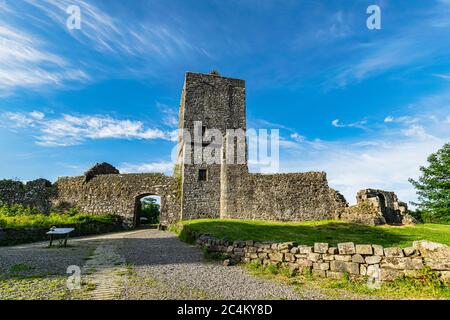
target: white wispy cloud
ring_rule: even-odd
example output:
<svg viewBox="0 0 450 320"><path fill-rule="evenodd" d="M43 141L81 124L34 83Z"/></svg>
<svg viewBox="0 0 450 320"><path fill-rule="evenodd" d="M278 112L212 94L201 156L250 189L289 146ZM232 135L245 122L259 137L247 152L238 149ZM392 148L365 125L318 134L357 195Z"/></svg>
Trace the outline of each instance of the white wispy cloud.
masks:
<svg viewBox="0 0 450 320"><path fill-rule="evenodd" d="M352 128L364 128L364 124L365 126L367 124L367 120L362 120L357 122L346 124L342 124L339 119L336 119L331 122L332 126L339 128L343 128L347 127Z"/></svg>
<svg viewBox="0 0 450 320"><path fill-rule="evenodd" d="M155 61L179 59L181 55L199 54L203 56L208 56L207 51L203 48L195 46L192 42L187 39L187 35L181 30L174 29L172 25L148 19L144 21L132 21L121 15L112 15L108 10L108 6L95 5L83 0L26 0L29 4L42 11L59 25L65 27L67 14L61 14L71 5L79 6L82 16L80 30L67 30L71 36L81 43L102 52L145 58L150 56Z"/></svg>
<svg viewBox="0 0 450 320"><path fill-rule="evenodd" d="M163 115L162 120L163 124L164 124L170 127L174 127L174 128L178 126L178 111L177 109L162 103L158 102L156 104L157 108L162 114Z"/></svg>
<svg viewBox="0 0 450 320"><path fill-rule="evenodd" d="M38 145L51 147L58 146L68 146L80 144L87 140L106 139L159 139L172 141L176 141L176 131L165 131L154 128L146 128L143 123L139 121L116 119L109 116L101 116L71 115L65 114L57 118L51 118L47 117L42 112L36 111L26 113L20 112L6 112L1 115L2 121L0 125L14 129L32 129L36 134L36 142Z"/></svg>
<svg viewBox="0 0 450 320"><path fill-rule="evenodd" d="M450 80L450 75L448 74L433 74L433 76L438 78L446 80Z"/></svg>
<svg viewBox="0 0 450 320"><path fill-rule="evenodd" d="M4 93L13 88L20 87L37 87L50 84L60 86L67 82L75 80L79 82L88 81L90 77L82 70L73 66L64 58L52 52L47 46L46 42L35 35L25 32L5 23L0 28L0 90Z"/></svg>
<svg viewBox="0 0 450 320"><path fill-rule="evenodd" d="M348 52L353 57L330 72L336 74L332 77L328 75L328 79L323 82L325 88L343 87L392 71L402 70L408 67L420 65L421 67L431 65L435 57L439 57L450 51L450 47L444 44L440 38L435 36L441 34L445 34L449 32L448 14L450 13L450 3L443 1L430 1L429 9L421 11L421 16L409 21L411 26L404 28L391 28L390 33L376 37L371 40L366 34L368 41L360 41L356 46L358 50ZM450 80L450 76L442 73L433 75L443 79ZM388 4L381 5L382 11Z"/></svg>
<svg viewBox="0 0 450 320"><path fill-rule="evenodd" d="M300 142L305 141L305 137L297 133L292 133L290 136L290 138L297 142Z"/></svg>
<svg viewBox="0 0 450 320"><path fill-rule="evenodd" d="M119 171L123 173L150 173L154 172L159 173L163 173L169 175L173 173L174 163L165 161L160 162L140 163L124 163L119 166Z"/></svg>
<svg viewBox="0 0 450 320"><path fill-rule="evenodd" d="M81 0L25 0L21 2L2 2L0 17L2 24L0 28L0 94L7 95L19 88L48 89L49 84L58 88L68 85L81 85L107 77L155 77L160 71L182 61L192 61L199 57L210 59L210 55L205 48L195 45L195 41L191 41L190 34L175 26L175 22L168 17L164 19L129 19L128 13L112 13L110 5L99 2L92 2ZM66 10L71 5L79 6L81 10L81 29L69 30L66 25L68 14ZM101 54L101 59L96 58Z"/></svg>
<svg viewBox="0 0 450 320"><path fill-rule="evenodd" d="M305 139L298 141L291 133L281 138L280 145L280 172L326 171L330 186L342 192L350 203L355 203L356 192L361 189L370 188L378 188L396 192L401 200L408 202L417 200L413 186L408 181L409 177L416 179L420 174L420 166L425 165L429 154L434 153L446 143L450 141L450 111L449 107L450 97L445 91L423 97L408 106L407 110L420 112L412 114L400 114L395 116L388 116L376 122L375 120L365 124L367 129L362 136L336 140ZM254 165L250 164L251 171L256 172L258 168ZM346 126L337 121L333 123L338 126Z"/></svg>

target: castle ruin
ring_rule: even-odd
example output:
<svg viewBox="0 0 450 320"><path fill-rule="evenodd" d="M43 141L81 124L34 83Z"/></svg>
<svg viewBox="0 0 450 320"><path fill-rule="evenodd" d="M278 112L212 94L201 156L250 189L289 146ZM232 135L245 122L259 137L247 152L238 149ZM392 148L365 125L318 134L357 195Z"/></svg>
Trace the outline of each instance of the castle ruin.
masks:
<svg viewBox="0 0 450 320"><path fill-rule="evenodd" d="M185 156L195 157L193 147L196 142L187 141L180 132L178 140L178 156L180 160L172 177L159 173L121 174L112 166L105 164L100 165L87 172L85 176L59 178L54 187L54 195L51 200L53 206L77 206L80 210L94 214L111 213L121 215L130 227L139 224L138 207L141 199L146 196L156 195L161 197L161 224L166 225L182 220L202 218L223 218L295 221L337 219L366 224L401 223L405 221L406 205L399 202L394 194L381 191L358 194L358 205L349 207L343 196L328 186L326 174L322 172L288 173L282 174L257 174L249 172L247 159L242 163L227 160L226 144L222 144L221 162L212 164L204 162L184 163ZM223 77L216 74L203 74L187 72L185 78L181 98L179 116L179 132L196 130L195 122L202 121L201 135L208 135L208 130L213 129L220 130L226 142L226 129L246 130L246 105L245 84L243 80ZM202 142L200 148L207 148L208 144Z"/></svg>

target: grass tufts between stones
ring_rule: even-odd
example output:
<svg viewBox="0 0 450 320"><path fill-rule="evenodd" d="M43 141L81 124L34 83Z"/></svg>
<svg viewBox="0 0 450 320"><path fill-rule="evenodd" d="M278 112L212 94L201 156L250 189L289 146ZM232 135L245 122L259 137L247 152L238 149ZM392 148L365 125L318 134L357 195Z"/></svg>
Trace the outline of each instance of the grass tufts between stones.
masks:
<svg viewBox="0 0 450 320"><path fill-rule="evenodd" d="M268 264L264 265L256 262L245 263L245 268L254 275L262 277L268 277L284 283L290 284L300 290L306 287L320 289L327 295L339 299L344 299L349 297L348 293L355 295L356 298L361 298L374 297L384 299L450 299L450 286L446 285L439 277L437 273L427 268L418 271L413 277L409 276L403 276L392 282L387 282L381 283L379 287L368 286L368 278L353 278L348 274L344 274L343 278L339 280L326 278L321 278L313 276L310 269L306 268L301 271L294 271L283 267L279 264Z"/></svg>

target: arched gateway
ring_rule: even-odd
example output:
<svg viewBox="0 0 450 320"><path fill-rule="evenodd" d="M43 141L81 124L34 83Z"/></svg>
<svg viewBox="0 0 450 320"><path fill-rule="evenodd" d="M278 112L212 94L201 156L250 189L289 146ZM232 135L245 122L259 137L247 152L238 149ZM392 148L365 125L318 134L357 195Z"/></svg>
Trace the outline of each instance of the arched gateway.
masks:
<svg viewBox="0 0 450 320"><path fill-rule="evenodd" d="M181 219L181 215L179 189L179 184L178 179L158 173L147 173L145 174L103 174L97 175L89 180L89 182L85 182L83 177L66 177L58 179L56 184L58 194L54 204L57 205L65 203L75 205L85 212L96 214L108 213L117 214L123 217L126 224L130 227L136 226L135 220L136 200L147 195L158 195L161 199L161 209L160 216L161 224L167 225L173 222Z"/></svg>

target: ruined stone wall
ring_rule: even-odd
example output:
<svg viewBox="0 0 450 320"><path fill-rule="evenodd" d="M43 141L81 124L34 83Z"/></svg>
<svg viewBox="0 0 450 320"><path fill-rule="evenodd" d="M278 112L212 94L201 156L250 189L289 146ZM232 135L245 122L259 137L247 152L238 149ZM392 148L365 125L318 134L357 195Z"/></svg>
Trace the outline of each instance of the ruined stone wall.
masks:
<svg viewBox="0 0 450 320"><path fill-rule="evenodd" d="M219 252L228 256L227 263L238 262L265 264L275 264L289 269L293 272L311 272L315 276L342 279L346 273L351 277L367 277L381 281L391 281L404 275L412 277L420 276L420 271L426 267L437 273L442 280L450 284L450 246L423 240L414 242L412 247L402 248L397 247L385 248L380 245L345 243L339 243L335 248L326 243L315 243L314 246L302 245L292 242L281 243L265 242L257 242L252 240L232 242L204 235L198 237L197 244L211 252Z"/></svg>
<svg viewBox="0 0 450 320"><path fill-rule="evenodd" d="M222 217L230 218L275 220L286 221L294 221L317 220L332 219L336 217L336 212L344 209L347 204L342 196L328 186L326 174L322 172L308 172L304 173L272 174L270 175L260 174L250 174L234 176L234 180L230 184L228 198L230 199L227 212L223 212Z"/></svg>
<svg viewBox="0 0 450 320"><path fill-rule="evenodd" d="M26 206L32 207L43 213L47 213L51 208L51 199L55 194L55 189L50 181L43 179L38 179L36 180L30 181L25 184L20 181L8 180L0 180L0 205L5 205L20 204Z"/></svg>
<svg viewBox="0 0 450 320"><path fill-rule="evenodd" d="M179 194L180 186L177 179L157 173L149 173L147 174L112 174L96 176L85 184L85 176L75 177L66 177L58 179L56 183L57 196L52 203L56 206L77 206L82 211L93 214L116 214L122 216L127 224L131 226L134 222L134 217L137 201L144 195L156 195L161 197L161 223L166 225L179 220L181 211Z"/></svg>
<svg viewBox="0 0 450 320"><path fill-rule="evenodd" d="M359 191L356 196L357 204L347 208L341 213L340 218L345 221L370 225L395 224L410 224L415 222L414 218L408 214L406 203L399 201L395 193L376 189L365 189Z"/></svg>

